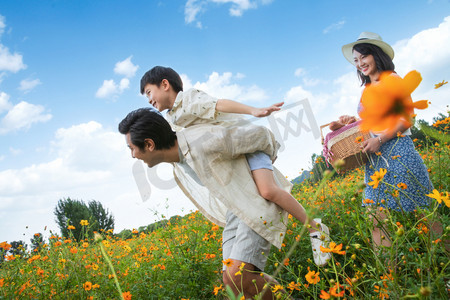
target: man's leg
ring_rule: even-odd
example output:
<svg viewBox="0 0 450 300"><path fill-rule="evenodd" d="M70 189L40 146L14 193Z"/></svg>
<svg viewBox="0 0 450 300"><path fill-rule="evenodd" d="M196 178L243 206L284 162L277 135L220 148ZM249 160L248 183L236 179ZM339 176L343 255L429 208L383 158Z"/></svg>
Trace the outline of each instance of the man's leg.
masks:
<svg viewBox="0 0 450 300"><path fill-rule="evenodd" d="M235 295L242 293L246 299L252 298L263 291L266 284L269 284L264 293L263 299L274 299L270 285L278 284L278 282L268 275L257 270L257 268L252 264L237 260L232 260L232 265L225 270L223 274L223 280L225 285L231 287Z"/></svg>
<svg viewBox="0 0 450 300"><path fill-rule="evenodd" d="M264 269L270 249L271 244L255 232L236 216L228 211L226 225L223 232L223 257L224 261L230 260L229 264L223 268L223 280L225 285L230 287L236 295L243 293L246 298L251 298L259 293L263 290L266 283L276 284L275 280L266 274L260 275ZM268 287L263 299L273 299L271 289Z"/></svg>

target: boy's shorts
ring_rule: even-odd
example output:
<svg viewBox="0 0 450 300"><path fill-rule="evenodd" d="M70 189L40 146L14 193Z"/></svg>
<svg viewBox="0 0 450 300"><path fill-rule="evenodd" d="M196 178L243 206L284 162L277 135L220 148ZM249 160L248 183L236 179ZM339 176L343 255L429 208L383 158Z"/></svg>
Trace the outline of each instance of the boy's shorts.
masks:
<svg viewBox="0 0 450 300"><path fill-rule="evenodd" d="M246 154L246 157L251 171L253 171L259 169L268 169L273 171L272 160L271 162L270 156L263 152L259 151L250 154Z"/></svg>
<svg viewBox="0 0 450 300"><path fill-rule="evenodd" d="M266 240L249 227L229 210L226 216L226 224L223 231L223 241L222 245L223 255L223 260L230 258L254 265L257 269L257 271L263 271L267 260L271 246L270 242ZM224 265L222 270L226 271L226 266Z"/></svg>

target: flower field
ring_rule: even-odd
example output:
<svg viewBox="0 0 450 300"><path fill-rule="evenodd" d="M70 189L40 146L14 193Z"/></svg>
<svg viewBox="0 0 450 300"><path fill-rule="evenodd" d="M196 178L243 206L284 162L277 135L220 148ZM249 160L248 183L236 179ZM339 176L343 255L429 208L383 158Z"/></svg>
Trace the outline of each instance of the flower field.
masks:
<svg viewBox="0 0 450 300"><path fill-rule="evenodd" d="M450 237L449 192L450 182L450 145L444 141L427 140L414 141L428 169L434 188L429 195L431 205L428 210L420 210L410 214L385 210L386 219L379 220L387 235L381 238L390 239L392 247L373 248L371 236L372 226L371 216L361 203L370 199L363 199L364 171L359 168L343 176L334 176L325 170L323 179L315 183L305 182L295 185L292 193L307 210L311 216L320 217L330 228L333 242L324 250L333 253L332 260L324 267L317 267L313 262L309 238L304 227L291 218L282 249L272 248L265 271L276 279L279 284L267 286L281 299L292 298L313 299L448 299L450 284L449 253L447 249ZM94 240L88 239L77 242L73 239L52 235L39 251L13 256L7 251L10 246L6 241L0 244L0 250L5 258L0 265L0 299L222 299L229 296L222 284L221 228L209 222L197 211L182 217L173 217L165 225L152 230L133 230L130 238L122 239L110 232L101 232ZM448 139L448 118L437 125L447 128L440 135ZM88 228L88 221L76 225ZM375 181L383 181L381 174ZM400 193L403 187L397 186Z"/></svg>

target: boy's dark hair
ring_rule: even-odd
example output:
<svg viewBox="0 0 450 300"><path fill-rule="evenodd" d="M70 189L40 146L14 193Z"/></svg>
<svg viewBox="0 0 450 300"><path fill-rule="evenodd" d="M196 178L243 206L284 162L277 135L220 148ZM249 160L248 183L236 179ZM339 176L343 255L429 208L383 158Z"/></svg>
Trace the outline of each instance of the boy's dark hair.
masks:
<svg viewBox="0 0 450 300"><path fill-rule="evenodd" d="M386 71L394 71L395 67L393 62L391 58L379 47L375 45L367 43L360 43L362 44L357 44L353 46L353 50L355 50L364 55L373 55L377 69L377 70L381 72ZM369 77L364 75L357 69L357 73L362 83L361 86L371 82Z"/></svg>
<svg viewBox="0 0 450 300"><path fill-rule="evenodd" d="M149 108L140 108L129 113L120 123L118 127L119 132L123 134L130 133L130 141L142 151L144 151L145 145L145 139L151 139L154 141L156 150L169 149L174 146L177 138L175 133L171 128L168 122L158 113Z"/></svg>
<svg viewBox="0 0 450 300"><path fill-rule="evenodd" d="M155 66L150 70L145 73L141 79L140 86L140 90L141 94L145 93L144 89L147 84L154 84L159 87L163 79L167 79L170 84L176 93L183 91L183 84L181 78L178 73L169 67Z"/></svg>

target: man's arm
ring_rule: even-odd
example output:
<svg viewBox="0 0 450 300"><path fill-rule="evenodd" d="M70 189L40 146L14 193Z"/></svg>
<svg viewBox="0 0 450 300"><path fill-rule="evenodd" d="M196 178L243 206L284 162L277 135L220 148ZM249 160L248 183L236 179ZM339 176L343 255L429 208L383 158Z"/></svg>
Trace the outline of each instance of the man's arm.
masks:
<svg viewBox="0 0 450 300"><path fill-rule="evenodd" d="M247 114L252 115L256 117L264 117L269 115L275 111L279 111L284 102L276 103L268 107L262 108L258 108L246 105L232 100L224 99L218 99L216 106L216 111L228 113L232 113Z"/></svg>

